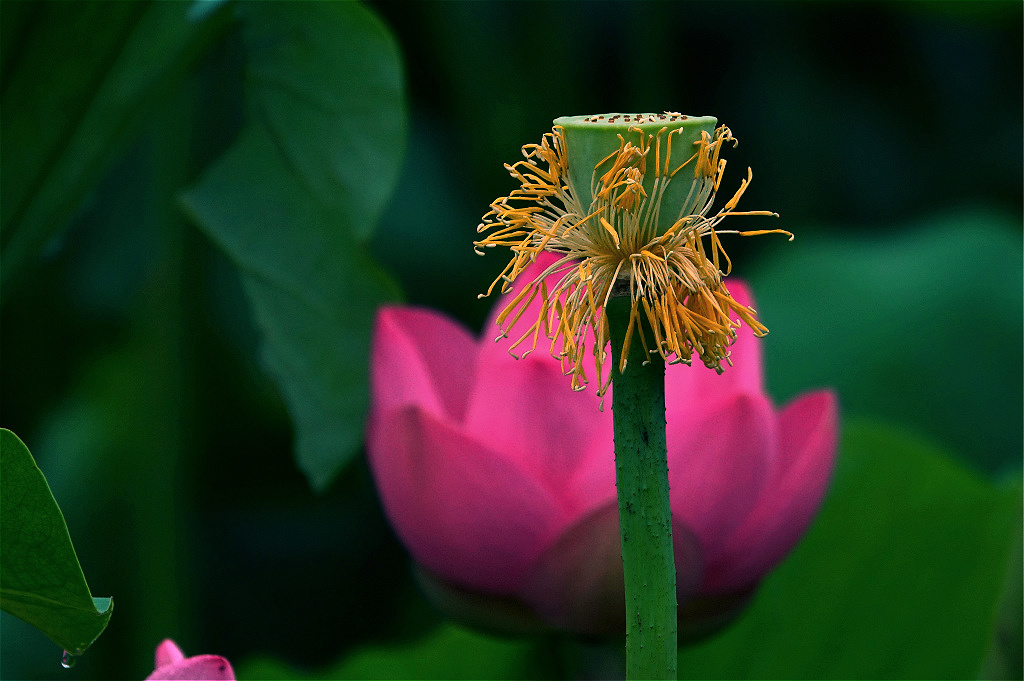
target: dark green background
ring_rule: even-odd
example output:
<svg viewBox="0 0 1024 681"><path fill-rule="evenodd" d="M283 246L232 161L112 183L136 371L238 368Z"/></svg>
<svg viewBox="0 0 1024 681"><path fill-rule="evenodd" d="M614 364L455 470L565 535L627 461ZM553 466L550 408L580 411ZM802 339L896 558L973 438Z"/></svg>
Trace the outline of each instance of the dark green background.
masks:
<svg viewBox="0 0 1024 681"><path fill-rule="evenodd" d="M966 653L934 634L921 649L880 650L865 667L877 623L915 625L930 609L852 616L813 652L778 640L780 653L720 668L772 609L813 603L840 582L822 556L844 560L826 529L864 526L854 514L871 500L899 499L871 521L889 542L857 548L896 582L921 573L920 603L962 605L972 598L952 585L1002 581L1007 537L1020 517L1019 498L999 485L1020 478L1022 434L1022 7L1020 3L464 2L369 4L401 52L405 102L382 95L377 112L355 110L353 96L315 104L367 134L349 138L337 123L273 118L273 102L254 103L253 69L272 80L280 74L259 59L260 36L244 33L250 5L210 5L207 17L171 36L148 3L67 5L5 1L0 5L3 197L34 186L33 162L54 163L70 134L59 124L112 73L127 35L137 37L137 67L113 91L112 114L98 118L67 162L81 169L74 190L41 197L38 245L10 265L10 230L4 229L0 361L0 420L30 447L60 503L92 591L118 602L108 629L72 671L59 669L60 650L39 633L3 614L1 652L4 678L143 678L158 640L173 635L188 653L221 653L252 675L274 676L274 666L244 663L259 654L313 673L366 644L338 673L368 676L381 646L413 645L427 633L438 637L412 668L454 673L436 661L475 655L493 666L466 667L468 676L572 674L587 643L550 640L477 645L444 630L411 581L407 557L386 526L360 455L317 468L317 443L296 444L295 397L279 386L290 365L262 344L267 323L294 329L278 299L229 246L202 203L215 163L257 124L294 142L301 160L334 139L362 139L385 169L330 186L290 184L250 145L252 162L226 168L228 182L252 172L249 196L290 191L309 225L322 218L347 225L330 252L358 286L326 290L310 279L311 309L351 300L352 335L345 318L315 328L303 349L349 389L364 390L366 320L381 300L398 299L443 310L478 330L492 301L476 299L504 263L472 254L475 228L490 201L513 188L504 167L563 115L668 109L720 118L741 142L730 154L725 187L734 187L750 165L755 179L741 206L776 210L797 240L723 238L738 275L751 281L770 335L764 340L770 391L781 402L809 388L835 385L848 423L835 499L808 541L745 621L687 662L695 675L962 676L992 632L964 633ZM289 25L312 36L310 51L360 50L366 26L338 28L305 4L264 4L263 25ZM345 92L345 74L298 52L306 92ZM386 54L367 46L357 66L368 82L387 77ZM52 140L17 129L15 110L54 121ZM296 238L279 234L267 262L285 264ZM945 565L934 549L951 536L961 541ZM990 618L994 591L964 621ZM401 173L389 198L386 178L388 163ZM1020 675L1019 634L1007 668ZM888 584L859 573L843 584ZM819 659L841 633L850 644ZM927 509L962 509L945 521ZM879 464L878 452L891 452L891 469ZM910 479L910 492L886 484Z"/></svg>

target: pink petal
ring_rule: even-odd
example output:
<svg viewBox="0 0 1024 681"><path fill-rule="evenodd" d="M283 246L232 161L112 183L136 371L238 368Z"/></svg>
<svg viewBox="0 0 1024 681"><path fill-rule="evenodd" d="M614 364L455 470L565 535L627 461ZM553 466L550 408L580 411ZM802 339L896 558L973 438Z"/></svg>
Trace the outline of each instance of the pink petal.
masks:
<svg viewBox="0 0 1024 681"><path fill-rule="evenodd" d="M393 412L373 413L368 431L368 454L385 509L395 529L416 560L438 576L464 587L494 593L513 593L529 567L569 519L554 494L532 471L526 470L499 451L476 440L420 408L412 406Z"/></svg>
<svg viewBox="0 0 1024 681"><path fill-rule="evenodd" d="M735 591L751 586L759 580L793 548L810 524L825 494L833 466L837 440L838 414L837 399L831 391L821 391L802 396L789 405L779 417L779 459L770 479L747 518L729 537L721 553L710 567L705 589L717 593Z"/></svg>
<svg viewBox="0 0 1024 681"><path fill-rule="evenodd" d="M557 361L545 355L534 355L521 360L514 359L505 352L497 353L483 350L476 369L476 381L465 423L465 432L479 441L490 443L512 459L534 478L542 481L571 507L588 504L590 497L580 497L571 481L574 477L586 473L591 465L612 465L612 426L610 410L602 413L593 392L572 392L568 377L563 376ZM595 447L598 451L596 456L588 456Z"/></svg>
<svg viewBox="0 0 1024 681"><path fill-rule="evenodd" d="M155 656L155 666L156 668L177 663L186 658L183 653L173 640L169 639L165 639L156 649Z"/></svg>
<svg viewBox="0 0 1024 681"><path fill-rule="evenodd" d="M666 368L666 403L669 414L679 410L694 411L713 405L726 396L740 393L763 394L763 380L761 339L755 337L749 326L744 324L737 331L737 339L730 347L732 366L722 362L723 371L721 375L703 365L695 353L692 358L692 366L671 365ZM729 279L727 283L729 291L738 302L747 305L753 305L752 296L747 286L739 280ZM733 313L734 320L739 318Z"/></svg>
<svg viewBox="0 0 1024 681"><path fill-rule="evenodd" d="M604 412L600 412L601 420L596 427L596 433L588 446L582 448L577 464L576 469L566 483L565 497L574 513L581 516L589 513L597 507L617 499L612 418L609 399Z"/></svg>
<svg viewBox="0 0 1024 681"><path fill-rule="evenodd" d="M169 680L210 681L234 680L235 676L231 665L224 657L212 655L199 655L182 660L176 663L159 667L147 677L146 681Z"/></svg>
<svg viewBox="0 0 1024 681"><path fill-rule="evenodd" d="M466 409L477 347L476 341L468 331L444 315L429 310L406 307L384 307L378 312L372 352L371 379L373 409L386 410L409 404L417 404L436 414L444 414L456 422L462 419Z"/></svg>
<svg viewBox="0 0 1024 681"><path fill-rule="evenodd" d="M698 537L706 560L714 561L722 549L723 544L749 514L774 464L777 446L774 414L770 403L762 395L736 395L694 415L685 411L669 410L667 428L670 493L674 519L683 522Z"/></svg>
<svg viewBox="0 0 1024 681"><path fill-rule="evenodd" d="M613 499L581 517L558 538L541 557L520 590L521 599L532 606L548 624L556 628L595 635L606 634L620 635L624 627L625 608L621 545L617 499ZM702 563L698 541L683 524L674 523L673 532L678 598L681 603L696 591L702 580Z"/></svg>
<svg viewBox="0 0 1024 681"><path fill-rule="evenodd" d="M581 517L560 536L541 557L520 590L520 596L550 625L556 628L593 634L622 631L624 619L624 588L617 502L613 499L586 516Z"/></svg>

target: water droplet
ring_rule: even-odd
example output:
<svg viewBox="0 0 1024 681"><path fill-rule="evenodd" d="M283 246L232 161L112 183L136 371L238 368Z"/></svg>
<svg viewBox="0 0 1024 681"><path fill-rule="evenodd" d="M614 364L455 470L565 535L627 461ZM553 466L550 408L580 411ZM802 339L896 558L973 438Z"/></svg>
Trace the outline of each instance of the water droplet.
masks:
<svg viewBox="0 0 1024 681"><path fill-rule="evenodd" d="M75 666L76 658L72 655L66 650L62 654L61 662L61 666L66 669L69 669Z"/></svg>

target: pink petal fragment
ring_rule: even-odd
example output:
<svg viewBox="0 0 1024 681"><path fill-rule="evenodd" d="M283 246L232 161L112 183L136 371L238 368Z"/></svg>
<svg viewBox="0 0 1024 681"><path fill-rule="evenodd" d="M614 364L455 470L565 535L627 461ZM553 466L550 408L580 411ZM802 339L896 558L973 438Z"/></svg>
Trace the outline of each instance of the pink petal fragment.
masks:
<svg viewBox="0 0 1024 681"><path fill-rule="evenodd" d="M397 411L373 415L368 431L370 462L386 512L400 537L418 561L439 577L464 587L503 595L514 592L527 570L569 519L553 493L537 478L494 448L482 444L418 407L407 407Z"/></svg>
<svg viewBox="0 0 1024 681"><path fill-rule="evenodd" d="M378 313L373 344L371 371L372 397L375 409L391 409L407 404L417 404L434 413L443 414L457 423L464 417L467 404L477 346L476 341L467 330L444 315L429 310L406 307L384 307Z"/></svg>
<svg viewBox="0 0 1024 681"><path fill-rule="evenodd" d="M214 655L200 655L184 659L176 663L159 667L147 677L146 681L169 680L204 681L234 681L235 677L234 672L228 660L223 657Z"/></svg>
<svg viewBox="0 0 1024 681"><path fill-rule="evenodd" d="M747 517L767 480L776 456L775 418L770 402L762 395L734 395L697 417L685 411L669 412L667 429L670 491L673 516L686 524L699 539L706 560L714 561L722 549L723 543Z"/></svg>
<svg viewBox="0 0 1024 681"><path fill-rule="evenodd" d="M831 391L820 391L802 396L787 406L780 416L779 461L755 506L744 521L731 535L714 564L710 566L705 588L716 593L735 591L749 587L758 581L795 546L810 524L825 494L833 467L838 434L838 408L836 396Z"/></svg>
<svg viewBox="0 0 1024 681"><path fill-rule="evenodd" d="M186 658L183 653L173 640L169 639L164 639L156 649L155 656L155 668L159 668L163 666L174 664Z"/></svg>

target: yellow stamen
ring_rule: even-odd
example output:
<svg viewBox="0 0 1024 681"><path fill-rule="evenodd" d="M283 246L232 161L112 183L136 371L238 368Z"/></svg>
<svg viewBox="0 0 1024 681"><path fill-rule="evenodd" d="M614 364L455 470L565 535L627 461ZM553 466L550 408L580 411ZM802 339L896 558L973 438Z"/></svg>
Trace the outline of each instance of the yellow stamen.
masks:
<svg viewBox="0 0 1024 681"><path fill-rule="evenodd" d="M612 226L604 217L600 217L599 221L601 225L612 237L616 248L620 248L620 239L618 234Z"/></svg>

